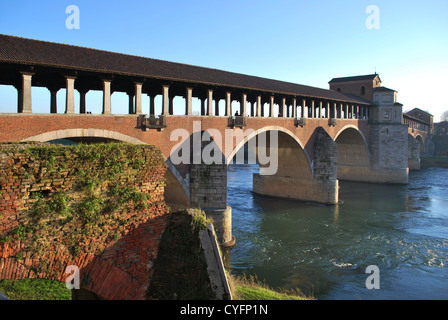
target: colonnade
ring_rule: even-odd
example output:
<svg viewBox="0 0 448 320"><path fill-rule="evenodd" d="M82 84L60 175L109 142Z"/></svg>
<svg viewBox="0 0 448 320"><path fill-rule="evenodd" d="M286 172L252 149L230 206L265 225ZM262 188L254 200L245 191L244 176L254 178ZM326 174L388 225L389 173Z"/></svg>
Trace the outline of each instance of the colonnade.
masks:
<svg viewBox="0 0 448 320"><path fill-rule="evenodd" d="M238 101L240 105L238 113L239 116L292 118L311 118L368 119L369 113L369 106L349 102L328 100L324 98L251 91L246 92L241 89L211 88L205 88L204 86L183 84L185 92L179 93L179 84L176 84L177 88L176 93L171 92L171 83L159 83L152 86L158 87L147 91L150 103L149 110L149 115L155 115L155 96L162 95L162 115L174 115L173 101L175 96L182 96L185 100L185 110L184 114L188 116L193 115L193 97L197 97L201 102L201 108L200 115L205 116L220 116L219 103L223 98L225 102L224 117L232 116L232 101ZM76 76L66 74L65 79L66 97L65 114L75 114L75 101L74 96L76 87L80 95L80 104L79 109L81 114L86 113L86 94L90 89L82 85L76 86ZM21 85L17 86L18 94L18 113L32 113L32 103L31 94L32 80L34 73L30 72L21 72ZM132 81L132 88L125 91L129 97L129 114L144 114L142 103L144 81ZM109 78L101 78L103 95L102 104L102 114L112 114L111 98L113 77ZM56 96L60 88L54 86L49 88L51 95L50 113L57 113ZM268 109L265 113L265 103L269 104ZM278 105L278 112L275 112L275 105ZM201 92L195 94L196 89Z"/></svg>

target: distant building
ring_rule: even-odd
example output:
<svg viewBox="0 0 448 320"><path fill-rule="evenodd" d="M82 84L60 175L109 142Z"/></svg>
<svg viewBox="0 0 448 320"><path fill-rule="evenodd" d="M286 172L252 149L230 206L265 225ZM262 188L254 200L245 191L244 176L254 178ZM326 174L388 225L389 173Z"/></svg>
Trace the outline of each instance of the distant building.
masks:
<svg viewBox="0 0 448 320"><path fill-rule="evenodd" d="M434 132L433 139L435 146L435 155L438 156L448 156L448 121L442 121L444 122L436 123L434 125Z"/></svg>
<svg viewBox="0 0 448 320"><path fill-rule="evenodd" d="M378 108L371 109L371 115L370 119L373 121L385 123L402 123L402 109L403 105L397 102L397 91L381 86L382 82L378 74L374 74L346 77L334 78L329 82L330 90L336 91L359 98L366 100L372 105L376 106Z"/></svg>
<svg viewBox="0 0 448 320"><path fill-rule="evenodd" d="M448 121L442 121L444 122L436 123L434 125L434 135L448 135Z"/></svg>
<svg viewBox="0 0 448 320"><path fill-rule="evenodd" d="M416 129L427 132L430 137L434 132L434 130L433 115L425 111L418 108L415 108L405 113L404 116L405 121L408 120L408 125L409 123L410 128Z"/></svg>
<svg viewBox="0 0 448 320"><path fill-rule="evenodd" d="M346 77L334 78L329 82L330 90L341 92L345 94L353 95L361 98L373 103L374 89L380 87L382 82L378 74L374 74L357 76Z"/></svg>

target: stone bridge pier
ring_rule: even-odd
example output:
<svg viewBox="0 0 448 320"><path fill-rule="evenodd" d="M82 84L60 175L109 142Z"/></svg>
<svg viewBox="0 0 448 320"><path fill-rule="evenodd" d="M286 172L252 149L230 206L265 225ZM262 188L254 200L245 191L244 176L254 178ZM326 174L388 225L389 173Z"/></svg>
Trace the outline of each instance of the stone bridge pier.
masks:
<svg viewBox="0 0 448 320"><path fill-rule="evenodd" d="M299 144L291 137L282 132L278 133L278 168L276 174L263 174L265 170L261 165L260 174L254 174L253 179L253 192L261 195L285 198L328 204L338 204L337 157L336 144L323 128L318 128L310 141L313 151L312 160ZM270 152L276 151L275 147Z"/></svg>
<svg viewBox="0 0 448 320"><path fill-rule="evenodd" d="M227 205L227 164L215 164L207 165L203 163L201 164L192 164L190 172L191 196L191 203L192 207L199 208L205 211L207 217L212 219L213 223L219 243L223 246L229 246L233 244L234 240L232 234L232 208Z"/></svg>

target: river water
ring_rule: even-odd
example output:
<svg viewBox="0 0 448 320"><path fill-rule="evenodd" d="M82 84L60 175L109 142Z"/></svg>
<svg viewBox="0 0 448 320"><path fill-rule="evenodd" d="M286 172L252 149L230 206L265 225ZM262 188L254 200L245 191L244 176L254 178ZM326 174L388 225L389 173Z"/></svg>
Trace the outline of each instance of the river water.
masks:
<svg viewBox="0 0 448 320"><path fill-rule="evenodd" d="M229 262L233 274L255 275L273 288L297 289L320 300L369 299L448 299L448 169L430 168L410 173L410 184L405 186L357 183L340 181L340 199L343 203L336 206L322 206L297 201L268 198L252 194L252 174L259 171L257 165L230 165L228 171L228 204L233 210L233 233L236 238L236 248L231 250ZM377 285L380 289L368 289L365 284L369 277L369 283ZM379 267L374 273L366 273L367 266Z"/></svg>

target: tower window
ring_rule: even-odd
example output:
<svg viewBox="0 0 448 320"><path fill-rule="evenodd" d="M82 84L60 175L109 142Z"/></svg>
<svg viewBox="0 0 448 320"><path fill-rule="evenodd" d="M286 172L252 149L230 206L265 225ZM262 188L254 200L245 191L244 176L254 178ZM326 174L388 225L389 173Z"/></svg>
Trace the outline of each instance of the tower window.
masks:
<svg viewBox="0 0 448 320"><path fill-rule="evenodd" d="M363 85L361 88L361 95L365 95L365 88Z"/></svg>

